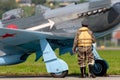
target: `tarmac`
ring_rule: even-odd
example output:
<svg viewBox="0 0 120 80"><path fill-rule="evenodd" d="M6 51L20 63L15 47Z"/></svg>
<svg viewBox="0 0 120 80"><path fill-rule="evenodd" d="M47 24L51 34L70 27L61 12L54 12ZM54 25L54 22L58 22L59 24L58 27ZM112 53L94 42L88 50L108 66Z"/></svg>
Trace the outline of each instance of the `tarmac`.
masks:
<svg viewBox="0 0 120 80"><path fill-rule="evenodd" d="M111 75L108 77L103 77L89 78L90 77L85 78L81 78L77 76L68 76L64 78L55 78L48 76L43 77L45 76L38 76L34 77L36 76L31 77L33 76L19 77L15 77L17 76L10 77L0 76L0 80L120 80L120 75Z"/></svg>

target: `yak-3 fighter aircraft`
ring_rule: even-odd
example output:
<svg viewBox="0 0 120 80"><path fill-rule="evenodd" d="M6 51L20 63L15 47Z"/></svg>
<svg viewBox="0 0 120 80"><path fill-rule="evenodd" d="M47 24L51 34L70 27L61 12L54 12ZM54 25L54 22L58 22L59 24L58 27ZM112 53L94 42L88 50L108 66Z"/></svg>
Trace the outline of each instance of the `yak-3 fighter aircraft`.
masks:
<svg viewBox="0 0 120 80"><path fill-rule="evenodd" d="M88 24L90 29L94 32L96 38L98 38L107 34L111 33L115 28L119 26L120 20L120 1L118 0L89 0L91 1L79 4L72 4L68 6L60 8L54 9L49 9L42 13L41 14L26 18L16 19L15 20L3 21L3 27L0 28L0 51L1 49L0 58L0 65L11 65L20 63L26 61L27 57L34 52L36 52L36 59L35 61L39 60L40 57L43 56L44 61L46 65L47 71L54 77L65 77L68 73L68 66L66 62L56 57L54 50L59 47L59 53L62 54L69 52L72 54L73 38L74 40L75 33L82 23L84 23ZM95 62L94 71L95 75L102 76L105 74L108 68L107 62L101 58L94 48L93 47L93 52L95 56Z"/></svg>

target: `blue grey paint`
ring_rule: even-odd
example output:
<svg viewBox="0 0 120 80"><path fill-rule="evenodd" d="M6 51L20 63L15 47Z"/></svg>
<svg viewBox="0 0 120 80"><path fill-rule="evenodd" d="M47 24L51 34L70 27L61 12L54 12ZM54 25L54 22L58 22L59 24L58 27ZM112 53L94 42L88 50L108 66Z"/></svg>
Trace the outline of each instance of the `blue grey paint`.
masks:
<svg viewBox="0 0 120 80"><path fill-rule="evenodd" d="M61 49L60 50L60 54L65 54L63 53L70 52L72 55L72 50L73 40L76 32L81 26L82 23L84 23L88 24L90 29L94 32L96 38L98 38L107 34L111 32L117 27L118 27L120 20L120 3L112 4L114 3L108 4L111 2L110 0L107 2L103 0L101 0L94 2L93 0L93 3L99 4L97 3L100 1L100 3L97 7L97 4L95 7L93 6L92 5L92 2L88 2L82 4L74 5L67 7L51 10L45 12L45 13L26 18L17 19L13 20L3 21L4 27L5 27L10 24L14 24L18 26L19 29L14 29L0 28L0 49L4 54L5 55L1 55L0 60L1 65L5 65L12 64L20 63L26 60L29 55L34 52L36 52L36 57L35 61L39 60L39 59L42 55L44 58L44 62L46 63L47 71L51 73L52 72L57 73L66 70L68 70L67 64L64 61L57 58L53 51L54 50L57 48ZM51 28L48 26L44 26L46 27L37 30L31 31L25 29L31 28L37 26L39 27L40 26L43 24L47 24L50 22L47 20L50 20L54 22L54 24ZM96 57L99 58L100 58L98 54L98 53L95 52ZM54 65L56 64L59 66L52 67L52 69L50 69L52 65ZM91 14L87 14L90 12L91 12ZM115 17L114 14L117 14ZM14 34L12 37L11 34ZM102 7L102 11L100 10ZM61 64L63 64L64 65L59 65ZM98 12L93 12L96 11ZM36 23L33 22L35 21ZM57 68L60 67L59 69ZM105 12L104 10L105 8Z"/></svg>
<svg viewBox="0 0 120 80"><path fill-rule="evenodd" d="M46 66L48 73L58 73L68 70L68 65L65 63L66 62L58 58L57 57L49 44L46 39L41 39L40 41L41 49L43 52L43 58L46 65Z"/></svg>

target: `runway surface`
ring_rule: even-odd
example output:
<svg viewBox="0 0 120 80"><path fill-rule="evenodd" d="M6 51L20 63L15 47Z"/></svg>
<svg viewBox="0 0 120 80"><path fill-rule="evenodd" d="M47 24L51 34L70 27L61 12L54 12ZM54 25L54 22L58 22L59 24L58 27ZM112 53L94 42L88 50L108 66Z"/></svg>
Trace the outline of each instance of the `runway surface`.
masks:
<svg viewBox="0 0 120 80"><path fill-rule="evenodd" d="M12 77L6 77L2 76L1 75L0 80L120 80L120 75L111 75L108 77L97 77L93 79L94 78L87 78L89 77L85 78L80 78L77 76L70 76L63 78L55 78L49 77L45 76L47 77L40 77L42 76L37 77L39 76L35 77L36 76L32 77L28 77L30 76L24 77L14 77L16 76Z"/></svg>

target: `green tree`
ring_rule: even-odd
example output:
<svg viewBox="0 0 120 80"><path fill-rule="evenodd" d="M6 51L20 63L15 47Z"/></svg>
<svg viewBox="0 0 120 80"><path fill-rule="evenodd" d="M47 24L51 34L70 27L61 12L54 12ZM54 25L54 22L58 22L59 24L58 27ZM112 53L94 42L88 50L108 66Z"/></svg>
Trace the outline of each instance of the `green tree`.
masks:
<svg viewBox="0 0 120 80"><path fill-rule="evenodd" d="M7 1L0 1L0 18L1 18L3 13L7 11L12 9L17 8L17 6L15 2L15 0L9 0Z"/></svg>
<svg viewBox="0 0 120 80"><path fill-rule="evenodd" d="M85 0L80 0L80 3L87 1Z"/></svg>
<svg viewBox="0 0 120 80"><path fill-rule="evenodd" d="M32 0L32 3L37 4L35 5L40 4L45 4L46 2L46 0Z"/></svg>

